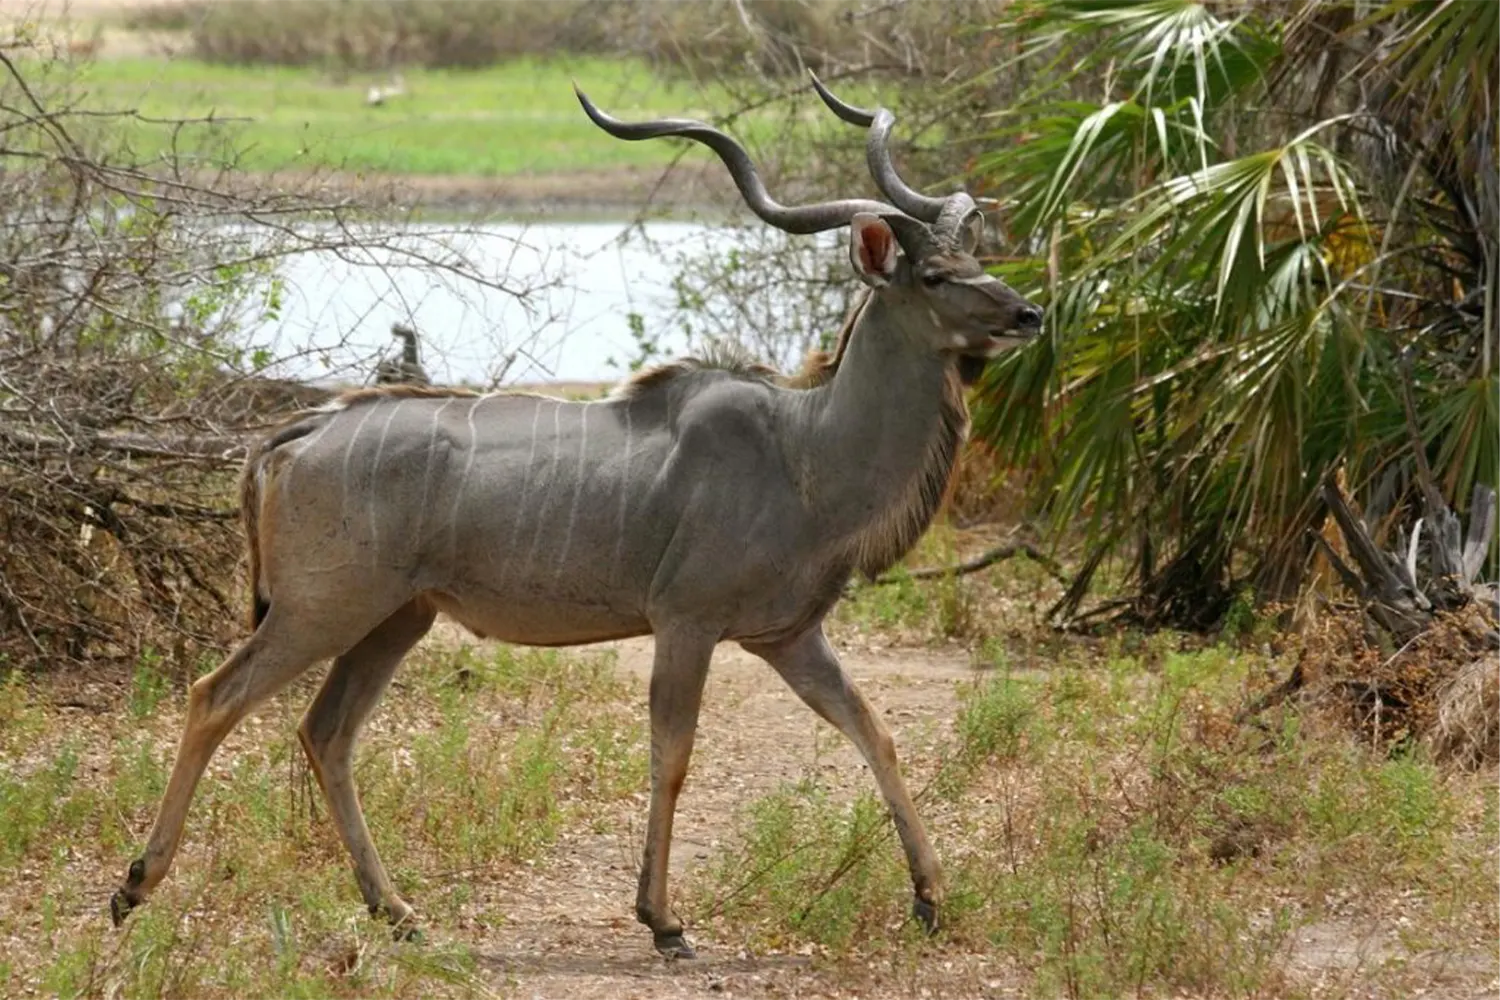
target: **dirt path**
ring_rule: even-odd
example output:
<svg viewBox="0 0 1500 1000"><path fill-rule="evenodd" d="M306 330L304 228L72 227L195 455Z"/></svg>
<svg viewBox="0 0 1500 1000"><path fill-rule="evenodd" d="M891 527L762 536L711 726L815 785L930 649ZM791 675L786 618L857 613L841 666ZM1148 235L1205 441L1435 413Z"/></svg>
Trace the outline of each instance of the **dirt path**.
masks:
<svg viewBox="0 0 1500 1000"><path fill-rule="evenodd" d="M648 933L633 920L635 881L647 802L644 793L618 805L595 828L570 830L536 866L515 873L478 904L507 915L507 923L477 951L492 971L496 991L519 996L584 998L723 996L845 996L861 988L841 976L838 982L804 955L746 956L731 942L718 941L688 923L701 957L691 962L667 963L652 951ZM728 643L717 651L708 683L691 771L677 813L672 862L674 898L681 906L681 877L731 831L736 812L755 797L818 768L822 783L838 796L875 788L867 767L849 743L807 709L765 664ZM888 722L902 750L915 749L944 730L953 714L956 684L974 675L963 651L901 650L843 653L846 668ZM650 639L617 642L620 669L643 710L652 654ZM983 993L984 970L965 969L966 994ZM918 788L925 776L915 772L908 779Z"/></svg>

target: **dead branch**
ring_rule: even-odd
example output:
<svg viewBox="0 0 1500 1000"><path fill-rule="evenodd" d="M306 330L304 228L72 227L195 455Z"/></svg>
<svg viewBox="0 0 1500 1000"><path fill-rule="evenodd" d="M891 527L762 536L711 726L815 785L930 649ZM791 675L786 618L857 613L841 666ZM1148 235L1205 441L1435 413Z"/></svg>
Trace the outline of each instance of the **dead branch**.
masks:
<svg viewBox="0 0 1500 1000"><path fill-rule="evenodd" d="M36 434L22 429L8 427L0 422L0 442L30 451L33 455L50 454L59 455L76 454L82 451L98 450L136 459L176 459L229 467L238 465L248 443L248 437L188 436L162 439L142 434L124 432L91 434L85 439L67 439Z"/></svg>
<svg viewBox="0 0 1500 1000"><path fill-rule="evenodd" d="M240 629L241 559L235 472L252 437L282 412L321 401L329 390L264 376L266 368L313 354L313 345L293 345L273 357L252 340L237 317L268 302L278 268L293 255L316 251L371 269L414 267L522 297L531 290L466 258L430 229L414 236L399 224L362 219L350 197L329 195L306 181L289 190L251 181L228 166L212 174L170 153L144 160L133 157L123 127L168 129L174 151L179 130L220 120L159 120L133 112L75 108L41 53L25 53L0 51L0 136L15 153L0 171L0 540L0 657L23 665L138 656L148 648L170 655L184 671L219 651Z"/></svg>
<svg viewBox="0 0 1500 1000"><path fill-rule="evenodd" d="M1234 716L1234 723L1244 724L1269 709L1283 703L1290 697L1301 691L1305 683L1305 677L1302 664L1298 663L1292 670L1286 679L1267 692L1253 699Z"/></svg>
<svg viewBox="0 0 1500 1000"><path fill-rule="evenodd" d="M1040 565L1059 583L1065 588L1071 585L1058 562L1029 541L1014 540L995 547L977 556L952 566L919 568L900 575L885 575L872 582L878 585L887 585L897 583L904 579L922 580L966 575L981 571L1001 561L1023 555Z"/></svg>
<svg viewBox="0 0 1500 1000"><path fill-rule="evenodd" d="M1429 473L1421 491L1425 516L1416 522L1409 537L1398 532L1398 552L1384 551L1374 540L1367 522L1356 515L1331 473L1324 483L1321 494L1344 538L1356 566L1350 568L1320 536L1316 541L1345 585L1357 595L1369 614L1399 642L1404 643L1429 626L1437 612L1456 610L1477 599L1482 591L1475 583L1495 528L1495 492L1479 483L1474 489L1467 535L1462 532L1460 522L1433 485ZM1418 461L1419 479L1424 475L1425 461Z"/></svg>

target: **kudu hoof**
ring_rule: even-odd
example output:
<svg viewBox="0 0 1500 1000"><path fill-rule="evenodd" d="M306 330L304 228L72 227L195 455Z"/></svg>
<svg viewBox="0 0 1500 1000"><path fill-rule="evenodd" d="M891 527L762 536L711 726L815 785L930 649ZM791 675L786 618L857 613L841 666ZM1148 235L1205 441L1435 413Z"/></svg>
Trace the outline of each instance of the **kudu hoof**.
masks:
<svg viewBox="0 0 1500 1000"><path fill-rule="evenodd" d="M139 903L131 898L127 888L119 888L112 896L110 902L110 912L114 927L119 928L129 914Z"/></svg>
<svg viewBox="0 0 1500 1000"><path fill-rule="evenodd" d="M413 923L405 923L392 926L392 936L395 941L419 945L425 943L425 935L421 927Z"/></svg>
<svg viewBox="0 0 1500 1000"><path fill-rule="evenodd" d="M935 904L920 897L916 897L913 904L912 914L922 925L929 935L936 933L939 928L938 910Z"/></svg>
<svg viewBox="0 0 1500 1000"><path fill-rule="evenodd" d="M368 911L372 917L383 917L390 923L393 939L398 942L422 943L424 939L423 931L417 921L416 913L411 907L403 905L399 911L382 904L371 904Z"/></svg>
<svg viewBox="0 0 1500 1000"><path fill-rule="evenodd" d="M121 926L130 912L143 902L138 890L145 879L145 858L138 858L129 865L125 885L118 889L111 898L110 908L113 925L117 928Z"/></svg>
<svg viewBox="0 0 1500 1000"><path fill-rule="evenodd" d="M695 949L688 943L681 931L673 933L653 933L654 945L659 953L669 960L686 959L693 959L697 958Z"/></svg>

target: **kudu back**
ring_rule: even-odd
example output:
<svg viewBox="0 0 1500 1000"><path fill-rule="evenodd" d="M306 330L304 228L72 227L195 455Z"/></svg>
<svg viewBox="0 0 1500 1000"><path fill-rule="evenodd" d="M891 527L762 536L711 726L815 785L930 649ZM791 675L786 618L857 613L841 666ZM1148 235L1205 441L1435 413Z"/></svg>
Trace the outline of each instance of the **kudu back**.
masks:
<svg viewBox="0 0 1500 1000"><path fill-rule="evenodd" d="M912 546L936 513L969 422L962 390L990 358L1036 333L1042 312L982 269L973 255L980 217L967 194L928 198L904 185L887 149L893 116L846 106L818 85L832 110L867 131L867 157L875 184L891 203L852 198L790 208L771 200L745 150L725 133L693 120L621 123L577 95L590 119L617 139L684 136L712 148L728 169L749 208L771 226L801 234L848 226L851 268L868 288L823 372L800 386L754 364L686 360L639 375L605 401L572 402L533 395L465 392L409 386L357 391L289 421L256 443L243 470L242 505L252 572L253 633L214 672L193 683L176 762L145 848L110 903L116 925L146 898L169 870L196 784L219 743L247 713L317 662L334 662L298 729L369 908L406 930L415 915L387 876L365 824L350 771L354 742L402 659L443 612L483 636L514 643L559 646L652 634L656 645L650 686L651 798L635 911L664 955L693 954L668 900L667 871L675 804L687 772L706 673L716 643L733 640L768 663L812 709L850 738L867 760L894 817L913 880L916 913L929 928L937 925L940 869L902 778L891 736L842 669L821 625L852 573L879 574Z"/></svg>

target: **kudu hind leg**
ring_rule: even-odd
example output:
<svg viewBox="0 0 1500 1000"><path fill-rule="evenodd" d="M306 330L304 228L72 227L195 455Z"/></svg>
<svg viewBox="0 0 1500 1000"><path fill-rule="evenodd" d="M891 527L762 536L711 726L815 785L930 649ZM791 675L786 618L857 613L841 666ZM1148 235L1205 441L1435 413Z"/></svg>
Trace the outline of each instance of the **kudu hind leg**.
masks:
<svg viewBox="0 0 1500 1000"><path fill-rule="evenodd" d="M649 693L651 725L651 798L636 907L637 919L651 928L656 949L669 958L692 958L695 953L684 937L682 923L670 907L668 888L669 857L676 803L686 777L694 741L704 685L716 638L702 634L658 631L655 638L655 653Z"/></svg>
<svg viewBox="0 0 1500 1000"><path fill-rule="evenodd" d="M913 913L930 932L936 929L941 890L940 866L900 772L894 741L883 723L848 677L820 629L787 646L771 648L745 646L770 664L806 704L851 740L868 763L891 811L906 856L915 894Z"/></svg>
<svg viewBox="0 0 1500 1000"><path fill-rule="evenodd" d="M167 874L180 842L186 815L199 780L217 747L243 717L319 660L338 650L325 648L326 634L314 641L315 631L290 629L274 609L251 637L236 649L216 670L191 684L185 722L174 766L143 854L130 865L125 883L111 898L111 916L118 927L132 908L140 904Z"/></svg>
<svg viewBox="0 0 1500 1000"><path fill-rule="evenodd" d="M298 735L325 797L338 832L353 861L361 893L372 915L383 909L396 927L410 930L415 913L393 888L372 840L358 798L351 767L354 743L363 725L378 704L406 653L428 632L436 613L423 601L413 601L387 619L351 649L338 657L299 725Z"/></svg>

